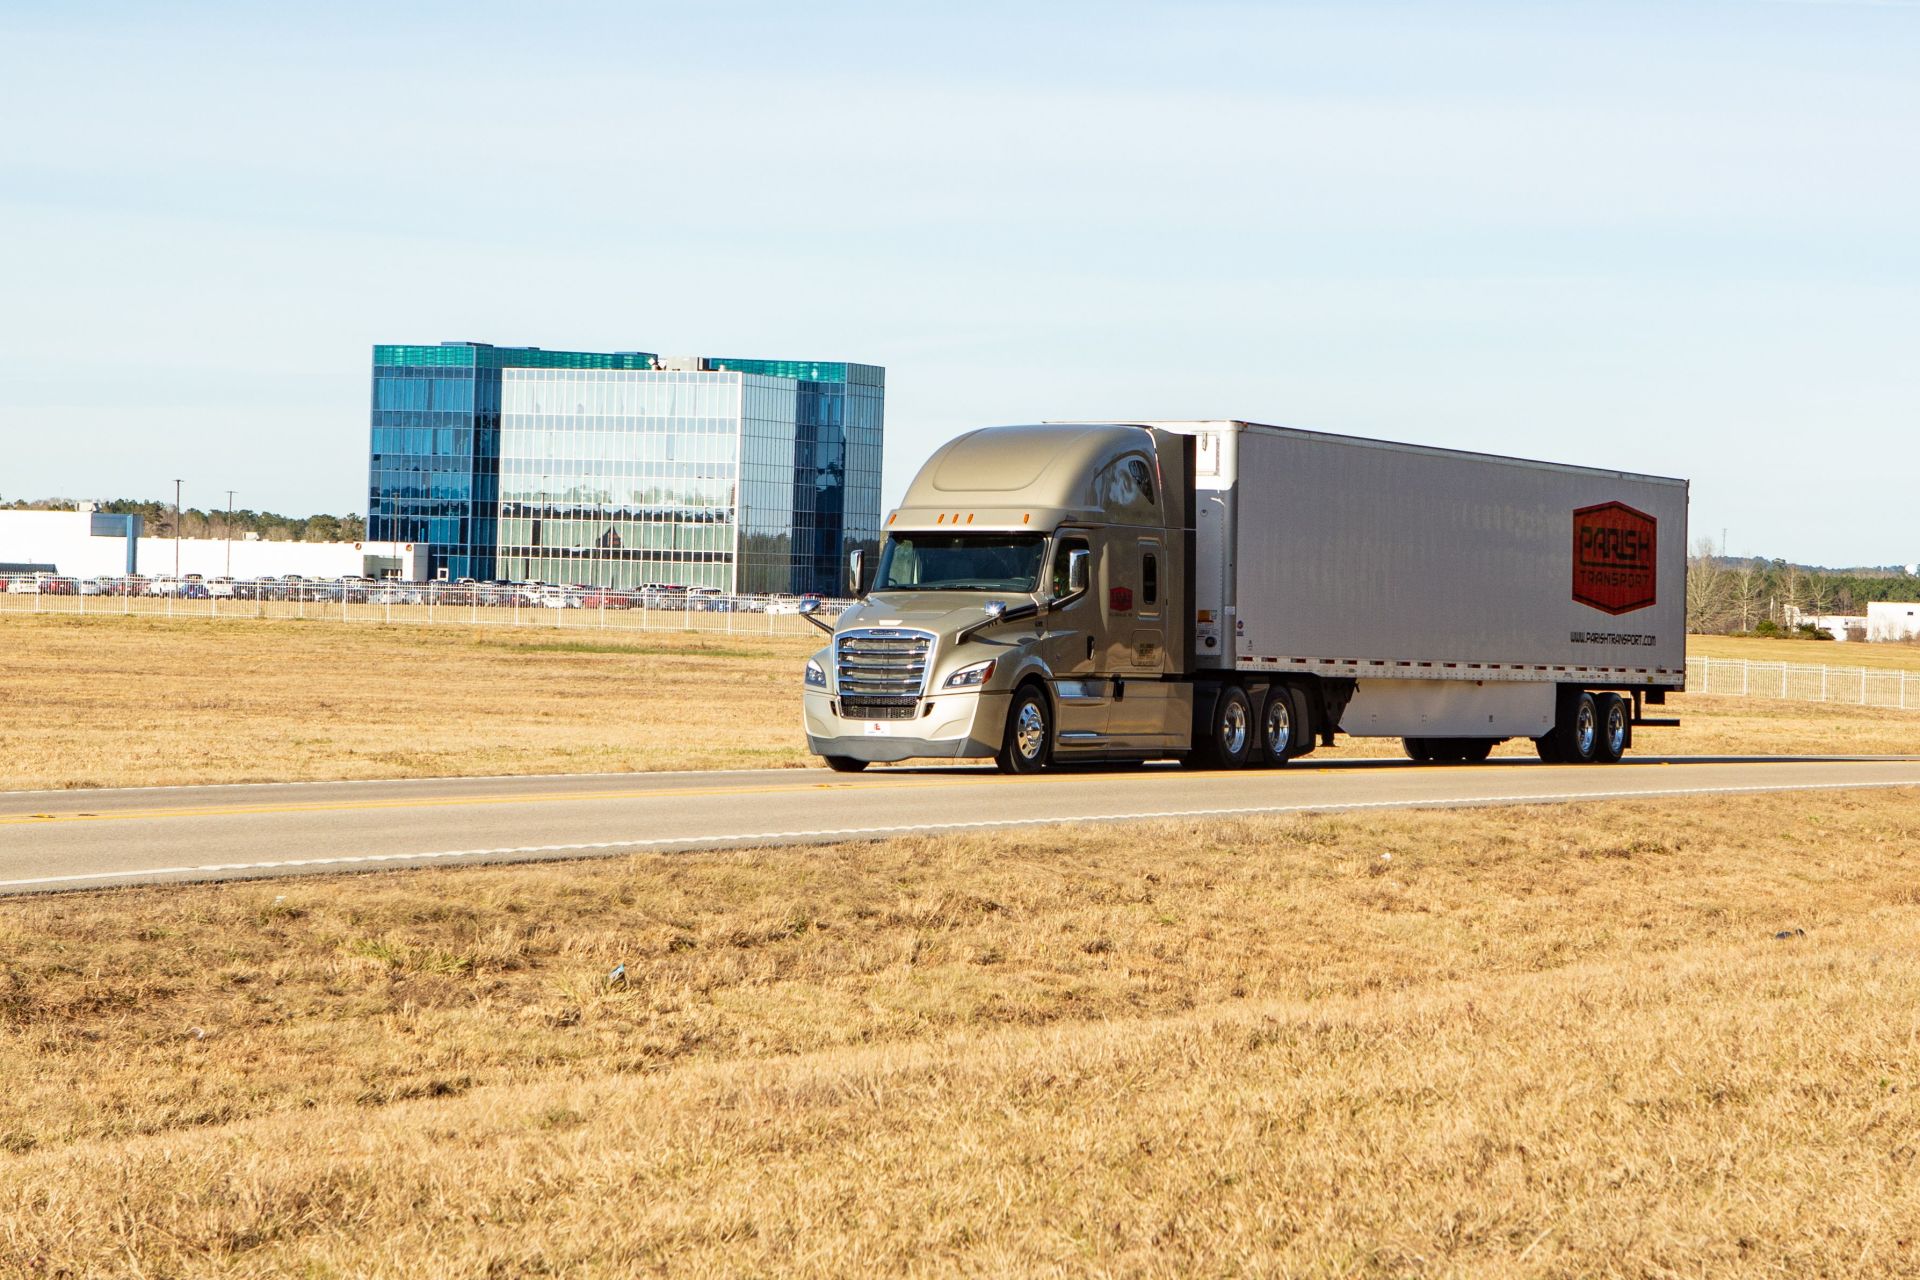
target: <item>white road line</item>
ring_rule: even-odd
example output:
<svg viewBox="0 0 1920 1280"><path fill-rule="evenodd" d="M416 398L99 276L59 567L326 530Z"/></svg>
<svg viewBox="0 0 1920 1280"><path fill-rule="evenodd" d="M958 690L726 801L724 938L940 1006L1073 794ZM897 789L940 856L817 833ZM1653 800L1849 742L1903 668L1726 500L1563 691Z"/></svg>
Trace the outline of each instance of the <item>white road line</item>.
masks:
<svg viewBox="0 0 1920 1280"><path fill-rule="evenodd" d="M343 855L305 859L118 870L0 881L0 889L68 884L146 876L185 875L493 857L512 857L621 849L656 849L679 845L703 848L729 845L865 837L1093 822L1128 822L1200 817L1220 817L1431 808L1470 807L1709 795L1920 788L1920 780L1899 781L1706 787L1475 797L1441 797L1387 801L1341 802L1156 811L751 833L726 833L638 840L410 853Z"/></svg>

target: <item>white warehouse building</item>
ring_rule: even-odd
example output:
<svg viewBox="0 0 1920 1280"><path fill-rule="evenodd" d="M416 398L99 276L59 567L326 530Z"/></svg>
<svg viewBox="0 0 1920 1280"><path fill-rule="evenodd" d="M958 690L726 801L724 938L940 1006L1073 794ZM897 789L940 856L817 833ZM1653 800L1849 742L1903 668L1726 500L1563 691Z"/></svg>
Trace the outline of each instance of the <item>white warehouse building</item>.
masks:
<svg viewBox="0 0 1920 1280"><path fill-rule="evenodd" d="M0 573L46 572L75 579L131 574L170 575L177 572L205 577L230 576L238 579L297 574L311 579L349 576L417 578L417 560L414 543L320 543L262 540L255 537L228 539L144 539L141 517L102 513L83 503L79 511L0 511Z"/></svg>
<svg viewBox="0 0 1920 1280"><path fill-rule="evenodd" d="M1866 619L1867 638L1872 641L1897 641L1920 640L1920 602L1874 602L1868 604Z"/></svg>

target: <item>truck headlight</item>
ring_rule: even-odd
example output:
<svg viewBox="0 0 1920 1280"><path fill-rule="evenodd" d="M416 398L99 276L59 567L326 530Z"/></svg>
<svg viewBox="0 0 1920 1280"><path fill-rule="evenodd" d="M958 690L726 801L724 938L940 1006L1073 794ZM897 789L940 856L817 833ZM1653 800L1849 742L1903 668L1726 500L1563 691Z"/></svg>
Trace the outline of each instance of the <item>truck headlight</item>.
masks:
<svg viewBox="0 0 1920 1280"><path fill-rule="evenodd" d="M817 660L809 659L806 665L804 681L806 686L824 689L828 686L825 672Z"/></svg>
<svg viewBox="0 0 1920 1280"><path fill-rule="evenodd" d="M948 676L944 683L944 688L956 688L977 687L983 685L993 674L997 660L989 660L961 668Z"/></svg>

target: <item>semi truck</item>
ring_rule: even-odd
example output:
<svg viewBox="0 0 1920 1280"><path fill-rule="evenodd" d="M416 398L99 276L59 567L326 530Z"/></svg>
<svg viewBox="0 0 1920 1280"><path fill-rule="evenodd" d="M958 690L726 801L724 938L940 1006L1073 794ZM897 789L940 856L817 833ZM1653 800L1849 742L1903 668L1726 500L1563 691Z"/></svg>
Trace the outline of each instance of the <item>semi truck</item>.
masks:
<svg viewBox="0 0 1920 1280"><path fill-rule="evenodd" d="M803 718L810 750L839 772L910 759L990 759L1016 775L1068 764L1169 759L1216 769L1281 766L1346 736L1399 738L1415 762L1478 763L1504 740L1527 738L1548 763L1613 763L1632 746L1635 728L1678 723L1647 714L1685 684L1684 590L1687 481L1233 421L1005 425L967 432L935 451L885 521L875 562L861 549L848 556L850 606L830 623L808 604L810 619L832 639L804 668Z"/></svg>

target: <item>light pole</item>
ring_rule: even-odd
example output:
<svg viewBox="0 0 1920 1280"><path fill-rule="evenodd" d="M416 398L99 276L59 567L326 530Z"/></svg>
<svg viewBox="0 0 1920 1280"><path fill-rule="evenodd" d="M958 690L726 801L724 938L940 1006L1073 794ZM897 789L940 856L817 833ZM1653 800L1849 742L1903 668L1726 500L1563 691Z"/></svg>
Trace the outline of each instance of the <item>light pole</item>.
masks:
<svg viewBox="0 0 1920 1280"><path fill-rule="evenodd" d="M225 576L231 578L231 539L234 497L236 492L230 488L227 492L229 501L226 516L225 528L226 540L226 561Z"/></svg>
<svg viewBox="0 0 1920 1280"><path fill-rule="evenodd" d="M176 496L174 530L175 556L175 572L174 576L177 590L181 567L180 557L181 521L181 487L184 482L176 477Z"/></svg>

